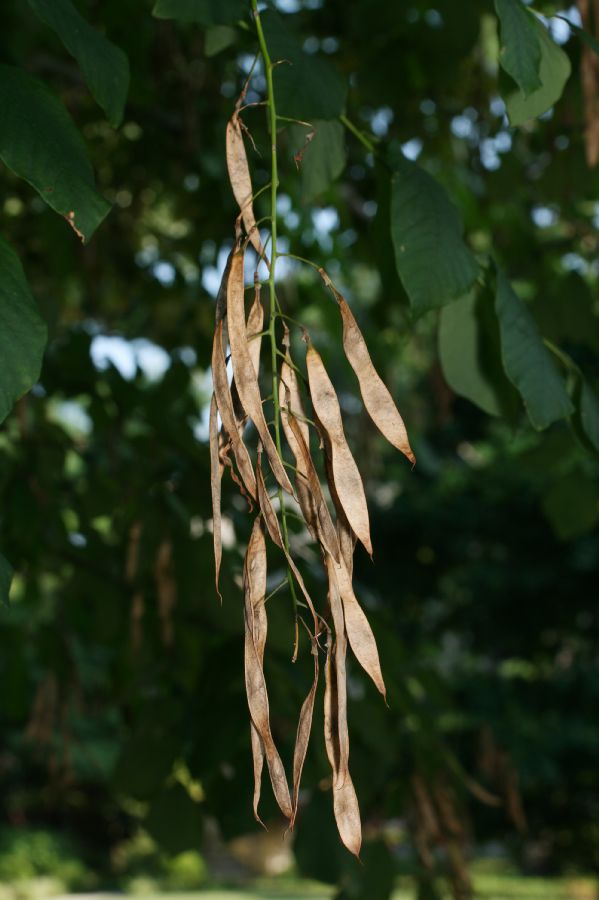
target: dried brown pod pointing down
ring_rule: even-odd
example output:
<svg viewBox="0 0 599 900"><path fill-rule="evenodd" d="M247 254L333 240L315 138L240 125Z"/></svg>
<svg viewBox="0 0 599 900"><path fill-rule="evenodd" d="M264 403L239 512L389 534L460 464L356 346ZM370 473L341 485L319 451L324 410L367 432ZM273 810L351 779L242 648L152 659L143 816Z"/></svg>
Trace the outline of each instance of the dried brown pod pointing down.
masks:
<svg viewBox="0 0 599 900"><path fill-rule="evenodd" d="M246 489L252 498L256 499L256 486L252 463L247 449L239 433L229 384L225 357L223 349L223 323L221 319L216 326L213 340L212 363L212 374L214 389L214 394L224 429L230 437L234 456L242 479Z"/></svg>
<svg viewBox="0 0 599 900"><path fill-rule="evenodd" d="M283 814L291 820L292 807L288 784L283 765L273 739L270 727L268 698L263 669L263 654L266 635L266 614L264 609L266 580L266 548L261 519L256 517L246 554L244 565L245 637L245 677L247 698L252 722L260 739L269 771L274 794ZM259 750L254 759L255 778L259 779L261 772ZM259 782L255 787L254 794L255 814L260 793ZM256 742L254 737L252 744L256 753Z"/></svg>
<svg viewBox="0 0 599 900"><path fill-rule="evenodd" d="M343 611L333 569L335 563L328 557L327 566L329 577L329 599L335 632L335 642L333 646L329 640L327 644L327 658L325 668L325 695L324 708L325 730L325 744L333 772L333 809L340 837L347 849L358 857L361 849L361 825L359 807L355 790L349 771L349 741L347 720L346 669L346 642Z"/></svg>
<svg viewBox="0 0 599 900"><path fill-rule="evenodd" d="M210 406L209 429L209 442L211 469L211 484L213 527L213 536L215 567L215 585L218 596L222 604L222 597L219 587L219 580L222 557L222 527L221 504L221 487L223 468L220 458L217 414L218 410L215 397L213 393Z"/></svg>
<svg viewBox="0 0 599 900"><path fill-rule="evenodd" d="M253 205L253 190L240 119L236 110L227 124L226 133L226 156L229 179L234 196L239 206L246 232L253 246L261 258L266 254L257 228Z"/></svg>
<svg viewBox="0 0 599 900"><path fill-rule="evenodd" d="M250 351L246 327L244 289L244 251L240 249L233 255L227 289L227 317L232 366L237 389L243 409L253 422L261 440L275 478L284 489L293 496L293 489L269 431L264 415L259 385Z"/></svg>
<svg viewBox="0 0 599 900"><path fill-rule="evenodd" d="M310 393L315 413L330 444L332 475L338 497L352 529L372 557L372 548L369 525L369 516L363 484L359 471L345 436L339 403L337 396L320 356L306 336L307 347L306 360Z"/></svg>
<svg viewBox="0 0 599 900"><path fill-rule="evenodd" d="M364 338L351 310L341 293L337 291L324 271L319 269L321 276L336 298L342 319L343 327L343 346L348 360L357 377L364 405L374 423L389 442L406 456L413 465L416 461L409 443L406 427L389 391L374 367Z"/></svg>

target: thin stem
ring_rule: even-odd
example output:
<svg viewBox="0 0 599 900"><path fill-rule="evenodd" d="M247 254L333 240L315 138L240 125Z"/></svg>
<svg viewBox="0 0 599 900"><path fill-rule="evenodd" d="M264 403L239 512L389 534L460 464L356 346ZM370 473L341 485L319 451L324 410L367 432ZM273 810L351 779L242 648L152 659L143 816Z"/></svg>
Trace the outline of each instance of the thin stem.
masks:
<svg viewBox="0 0 599 900"><path fill-rule="evenodd" d="M382 156L374 141L372 140L362 131L345 115L341 115L339 118L340 121L360 143L364 146L366 150L372 154L374 158L380 162L383 167L390 171L392 171L390 166Z"/></svg>
<svg viewBox="0 0 599 900"><path fill-rule="evenodd" d="M271 350L272 376L272 386L274 413L275 444L279 458L283 459L281 436L281 413L279 400L276 331L277 304L275 281L277 254L277 193L279 181L278 174L277 143L277 117L273 78L273 65L269 52L256 0L251 0L251 6L255 21L260 50L263 60L267 86L267 101L271 147L271 176L270 183L271 205L271 255L269 275L269 287L270 307L269 330ZM280 485L278 491L281 514L282 534L285 550L289 554L289 539L284 494ZM288 566L287 577L296 617L298 600L291 570Z"/></svg>

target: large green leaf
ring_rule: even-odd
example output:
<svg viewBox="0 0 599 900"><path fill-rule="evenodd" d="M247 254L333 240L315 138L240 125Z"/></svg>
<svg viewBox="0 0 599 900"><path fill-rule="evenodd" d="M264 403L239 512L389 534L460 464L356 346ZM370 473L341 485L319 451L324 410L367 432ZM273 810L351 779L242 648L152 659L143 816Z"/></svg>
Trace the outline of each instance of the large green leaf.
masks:
<svg viewBox="0 0 599 900"><path fill-rule="evenodd" d="M579 413L580 423L586 437L597 451L599 451L599 399L593 389L587 381L582 378L579 393Z"/></svg>
<svg viewBox="0 0 599 900"><path fill-rule="evenodd" d="M346 85L336 70L326 59L304 52L299 40L275 11L269 10L261 15L266 40L272 62L277 64L273 75L277 112L288 117L311 122L318 119L336 119L345 111Z"/></svg>
<svg viewBox="0 0 599 900"><path fill-rule="evenodd" d="M545 27L536 17L532 17L533 24L538 36L541 49L541 58L539 70L541 85L527 96L520 89L510 92L504 97L510 122L514 126L521 125L531 119L540 116L554 105L560 98L566 83L571 73L571 66L567 54L559 47L555 43Z"/></svg>
<svg viewBox="0 0 599 900"><path fill-rule="evenodd" d="M44 22L56 32L70 54L77 60L91 93L106 115L111 124L116 127L121 123L129 85L129 63L125 53L92 27L81 15L69 0L29 0L30 5Z"/></svg>
<svg viewBox="0 0 599 900"><path fill-rule="evenodd" d="M492 304L492 298L487 292L473 291L442 309L440 316L438 340L440 362L448 384L456 393L468 399L489 414L512 418L519 403L513 387L506 377L502 365L497 323Z"/></svg>
<svg viewBox="0 0 599 900"><path fill-rule="evenodd" d="M440 184L417 164L405 159L398 163L392 179L391 218L391 232L394 246L397 270L416 314L447 304L468 292L476 279L479 269L476 259L463 241L463 228L456 208Z"/></svg>
<svg viewBox="0 0 599 900"><path fill-rule="evenodd" d="M1 553L0 555L0 605L8 605L10 588L14 573L12 568L9 563Z"/></svg>
<svg viewBox="0 0 599 900"><path fill-rule="evenodd" d="M502 270L497 270L496 310L500 331L502 356L506 374L520 393L533 426L541 431L556 420L571 416L573 409L564 381L544 343L536 323L528 309L516 294Z"/></svg>
<svg viewBox="0 0 599 900"><path fill-rule="evenodd" d="M526 8L520 0L495 0L495 7L501 23L501 47L499 59L501 66L514 80L525 96L540 88L542 84L539 74L541 59L541 45L533 14Z"/></svg>
<svg viewBox="0 0 599 900"><path fill-rule="evenodd" d="M18 257L8 244L0 237L0 423L4 420L17 400L31 388L39 376L47 336L46 327L39 314Z"/></svg>
<svg viewBox="0 0 599 900"><path fill-rule="evenodd" d="M37 190L44 201L66 219L83 241L87 241L110 210L110 204L95 190L92 166L87 158L84 142L63 105L41 82L18 68L1 64L0 69L0 159L19 176L27 181Z"/></svg>
<svg viewBox="0 0 599 900"><path fill-rule="evenodd" d="M307 145L304 145L309 134L303 126L293 126L290 130L290 140L293 151L301 154L301 159L298 163L301 172L302 186L302 194L305 201L309 202L323 193L342 172L346 162L345 130L342 124L337 120L314 121L314 135Z"/></svg>
<svg viewBox="0 0 599 900"><path fill-rule="evenodd" d="M543 509L557 535L564 540L572 539L588 532L599 522L599 488L594 480L581 472L577 472L558 478L543 500Z"/></svg>
<svg viewBox="0 0 599 900"><path fill-rule="evenodd" d="M152 13L156 18L171 19L176 19L183 22L195 23L206 27L216 25L230 25L242 18L247 18L250 3L245 3L244 0L157 0Z"/></svg>

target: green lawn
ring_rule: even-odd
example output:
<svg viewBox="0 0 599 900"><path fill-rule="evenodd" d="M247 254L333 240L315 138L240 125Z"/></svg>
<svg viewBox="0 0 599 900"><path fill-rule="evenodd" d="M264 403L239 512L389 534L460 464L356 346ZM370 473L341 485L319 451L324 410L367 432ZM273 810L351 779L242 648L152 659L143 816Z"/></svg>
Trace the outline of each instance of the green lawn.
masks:
<svg viewBox="0 0 599 900"><path fill-rule="evenodd" d="M582 878L556 879L529 878L507 875L481 875L474 880L479 900L599 900L596 883L591 880ZM325 888L314 886L303 887L299 885L295 888L284 889L210 890L194 892L164 893L142 893L130 895L145 900L330 900L332 893ZM60 897L55 900L116 900L124 895L108 894L79 894ZM394 895L393 900L414 900L414 892L408 889L400 889Z"/></svg>

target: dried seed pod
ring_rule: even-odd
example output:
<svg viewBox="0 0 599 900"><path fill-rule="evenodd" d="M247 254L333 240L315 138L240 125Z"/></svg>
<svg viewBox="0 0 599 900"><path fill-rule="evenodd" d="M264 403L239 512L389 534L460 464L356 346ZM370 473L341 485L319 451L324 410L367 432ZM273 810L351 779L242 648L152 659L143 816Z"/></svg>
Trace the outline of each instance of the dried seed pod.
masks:
<svg viewBox="0 0 599 900"><path fill-rule="evenodd" d="M281 486L293 496L293 490L267 426L264 416L259 386L250 351L246 330L244 294L244 250L238 250L233 256L227 290L227 312L229 339L234 377L243 409L252 420L258 432L274 475Z"/></svg>
<svg viewBox="0 0 599 900"><path fill-rule="evenodd" d="M345 437L339 403L335 391L319 354L308 340L308 347L306 357L310 393L314 410L330 444L332 475L338 497L352 529L372 557L368 510L361 476Z"/></svg>
<svg viewBox="0 0 599 900"><path fill-rule="evenodd" d="M297 472L295 482L295 487L300 507L309 531L314 539L318 540L317 525L317 517L313 496L308 483L308 476L298 442L290 425L290 413L300 416L298 423L306 446L309 446L309 429L305 419L304 411L296 375L290 361L286 358L282 362L279 386L279 395L281 402L281 421L286 439L295 459Z"/></svg>
<svg viewBox="0 0 599 900"><path fill-rule="evenodd" d="M278 519L267 492L261 466L261 449L259 445L256 474L258 501L270 537L274 544L283 551L288 565L295 577L313 618L315 633L319 630L318 618L311 598L307 590L302 576L293 559L285 547L282 537Z"/></svg>
<svg viewBox="0 0 599 900"><path fill-rule="evenodd" d="M263 670L263 653L266 634L266 616L264 607L266 580L266 548L261 520L259 516L255 521L246 554L244 565L245 635L245 679L248 704L253 724L261 740L275 797L284 815L289 819L292 815L292 807L286 775L270 729L268 696ZM255 789L255 796L260 791Z"/></svg>
<svg viewBox="0 0 599 900"><path fill-rule="evenodd" d="M349 755L349 740L347 724L346 671L345 665L346 645L342 607L334 576L332 559L327 558L327 567L329 578L329 598L335 631L335 645L327 644L327 662L325 668L325 743L333 771L333 805L335 818L341 839L347 849L359 858L361 843L361 823L357 798L348 767Z"/></svg>
<svg viewBox="0 0 599 900"><path fill-rule="evenodd" d="M226 156L228 172L231 186L234 196L239 206L246 232L252 244L259 256L263 257L265 253L257 227L253 206L253 190L240 119L236 110L227 124L226 133Z"/></svg>
<svg viewBox="0 0 599 900"><path fill-rule="evenodd" d="M219 587L219 579L222 556L222 529L221 506L221 487L222 475L224 467L220 459L216 399L213 393L211 400L209 424L209 440L211 471L211 487L213 522L213 538L215 565L215 585L218 596L222 604L222 597Z"/></svg>
<svg viewBox="0 0 599 900"><path fill-rule="evenodd" d="M256 486L252 463L246 447L239 434L228 379L225 357L223 349L223 320L217 323L213 340L212 363L212 373L214 388L214 394L223 425L230 438L235 459L242 479L246 489L252 498L256 499Z"/></svg>
<svg viewBox="0 0 599 900"><path fill-rule="evenodd" d="M264 319L264 310L261 300L261 285L255 277L254 299L246 323L246 331L250 356L257 379L259 375L262 335L261 335ZM238 432L241 438L247 420L239 396L235 380L234 378L231 385L231 392Z"/></svg>
<svg viewBox="0 0 599 900"><path fill-rule="evenodd" d="M314 706L319 676L318 647L318 635L310 635L312 646L312 652L314 663L314 676L311 688L302 706L300 713L294 751L293 768L293 813L290 826L293 828L298 810L300 782L310 737L312 725Z"/></svg>
<svg viewBox="0 0 599 900"><path fill-rule="evenodd" d="M324 271L320 270L321 275L337 300L343 323L343 346L348 360L357 377L364 405L374 423L389 442L399 450L414 464L416 460L410 446L405 425L389 391L374 367L364 338L350 308L341 293L337 291Z"/></svg>

